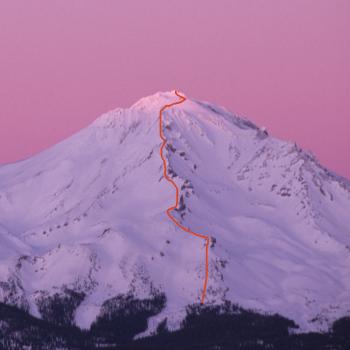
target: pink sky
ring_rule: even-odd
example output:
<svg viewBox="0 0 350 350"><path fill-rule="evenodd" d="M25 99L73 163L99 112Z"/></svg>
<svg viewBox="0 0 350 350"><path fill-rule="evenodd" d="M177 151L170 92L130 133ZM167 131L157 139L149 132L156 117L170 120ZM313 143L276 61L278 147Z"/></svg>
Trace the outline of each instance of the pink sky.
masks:
<svg viewBox="0 0 350 350"><path fill-rule="evenodd" d="M217 103L249 118L258 124L266 126L274 136L294 141L315 153L322 163L344 176L350 177L350 0L239 0L196 0L68 0L0 0L0 163L12 162L27 157L60 141L88 124L102 113L118 106L127 107L141 97L160 91L177 88L185 92L188 96Z"/></svg>

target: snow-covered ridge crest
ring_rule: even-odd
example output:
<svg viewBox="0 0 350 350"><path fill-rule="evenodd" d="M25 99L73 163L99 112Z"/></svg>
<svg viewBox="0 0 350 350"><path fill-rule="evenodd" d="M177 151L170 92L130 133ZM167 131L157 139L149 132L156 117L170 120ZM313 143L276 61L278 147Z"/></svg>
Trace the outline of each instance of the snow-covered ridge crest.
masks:
<svg viewBox="0 0 350 350"><path fill-rule="evenodd" d="M153 119L158 118L160 108L177 100L177 96L175 94L175 90L171 90L173 91L159 92L140 99L132 105L129 109L117 108L101 115L92 123L91 127L112 128L118 124L118 119L141 119L149 118ZM191 112L200 109L210 112L220 119L224 119L235 124L241 128L246 128L259 129L256 125L246 118L242 116L235 115L225 108L209 102L197 100L187 97L185 93L177 90L181 95L186 97L187 103L184 105L176 106L176 110L182 110L191 114Z"/></svg>
<svg viewBox="0 0 350 350"><path fill-rule="evenodd" d="M136 102L129 108L125 109L121 108L117 108L103 114L94 121L91 125L91 127L111 128L115 127L118 123L117 119L131 118L135 119L136 118L144 119L145 118L151 118L153 119L158 117L158 113L161 107L166 104L173 102L177 97L175 94L175 90L171 91L163 92L158 92L149 96L141 98Z"/></svg>
<svg viewBox="0 0 350 350"><path fill-rule="evenodd" d="M125 109L121 108L117 108L103 114L96 119L89 127L112 128L116 126L116 119L121 117L125 112Z"/></svg>
<svg viewBox="0 0 350 350"><path fill-rule="evenodd" d="M204 272L204 246L197 240L185 235L170 222L164 212L174 201L174 192L163 177L159 148L160 144L158 124L159 108L178 99L173 92L164 92L141 99L130 108L116 109L101 116L93 124L55 146L25 161L0 167L0 302L25 306L35 315L42 315L42 304L50 301L52 296L70 296L73 290L79 297L75 302L74 319L79 326L87 328L98 316L105 302L121 295L129 295L142 300L163 292L167 301L164 309L149 321L150 330L167 317L173 329L179 326L187 305L199 302ZM213 238L211 247L207 304L220 304L225 300L264 312L278 313L294 320L305 330L326 329L333 320L350 313L350 217L350 201L349 182L338 177L318 163L316 159L293 144L274 138L248 120L234 115L221 106L188 98L185 102L164 112L164 132L168 141L166 152L170 175L180 188L180 206L176 214L184 225Z"/></svg>
<svg viewBox="0 0 350 350"><path fill-rule="evenodd" d="M173 91L160 92L162 91L156 92L156 93L146 97L144 97L140 99L129 108L133 109L142 110L147 110L147 111L155 109L159 111L159 110L163 105L171 103L177 100L178 98L175 94L175 90L171 90ZM182 96L186 96L184 92L178 91Z"/></svg>

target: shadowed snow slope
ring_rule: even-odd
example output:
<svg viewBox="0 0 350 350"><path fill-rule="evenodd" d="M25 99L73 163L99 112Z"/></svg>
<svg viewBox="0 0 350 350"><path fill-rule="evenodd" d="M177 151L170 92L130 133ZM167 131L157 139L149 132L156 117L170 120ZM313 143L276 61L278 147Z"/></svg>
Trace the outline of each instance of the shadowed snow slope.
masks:
<svg viewBox="0 0 350 350"><path fill-rule="evenodd" d="M162 164L159 154L160 143L158 117L161 106L178 100L173 91L144 98L128 109L117 109L101 116L94 123L63 142L29 159L0 167L0 301L25 308L40 317L40 300L70 290L83 293L84 299L75 309L75 323L87 329L98 316L103 302L118 295L129 293L142 300L157 292L165 293L168 302L162 312L149 320L149 333L167 316L169 328L176 328L185 315L185 307L200 300L205 270L205 242L178 229L165 214L165 209L174 204L175 192L162 175ZM247 120L234 116L225 109L208 103L188 99L183 103L164 112L164 132L168 140L166 155L169 165L169 174L181 189L179 210L173 214L186 226L197 232L211 236L209 278L206 302L218 304L226 300L264 312L278 313L294 320L305 330L325 330L335 319L350 313L350 183L321 166L314 157L291 143L273 138Z"/></svg>

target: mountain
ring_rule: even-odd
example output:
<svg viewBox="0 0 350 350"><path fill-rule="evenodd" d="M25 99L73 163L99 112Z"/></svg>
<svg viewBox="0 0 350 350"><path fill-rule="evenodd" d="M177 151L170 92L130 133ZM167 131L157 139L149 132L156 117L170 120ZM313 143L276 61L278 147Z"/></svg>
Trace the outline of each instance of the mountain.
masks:
<svg viewBox="0 0 350 350"><path fill-rule="evenodd" d="M28 159L0 167L0 302L24 309L34 316L64 324L74 324L87 329L96 321L114 310L133 302L147 310L148 327L140 336L152 333L166 319L168 330L178 329L186 314L187 306L200 303L205 275L205 241L182 230L171 221L164 211L175 203L175 190L163 176L163 165L160 157L159 112L162 107L179 99L173 92L164 92L143 98L127 109L118 108L103 115L86 128L51 148ZM182 103L163 111L163 131L167 139L166 154L169 175L180 189L180 205L173 215L185 227L211 238L209 252L209 275L205 305L221 305L228 301L241 307L263 313L278 314L296 322L302 331L326 331L335 320L350 314L350 182L326 169L311 154L300 149L296 144L271 137L266 130L213 104L188 98Z"/></svg>

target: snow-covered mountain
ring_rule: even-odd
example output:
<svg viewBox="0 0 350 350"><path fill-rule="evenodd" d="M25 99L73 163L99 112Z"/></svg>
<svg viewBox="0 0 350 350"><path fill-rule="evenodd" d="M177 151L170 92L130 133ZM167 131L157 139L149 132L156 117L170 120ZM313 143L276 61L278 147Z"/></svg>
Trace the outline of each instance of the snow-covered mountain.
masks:
<svg viewBox="0 0 350 350"><path fill-rule="evenodd" d="M160 322L167 318L169 328L177 328L185 315L186 306L200 301L205 271L205 242L182 231L165 215L165 210L175 202L175 191L164 178L159 149L161 144L158 120L160 107L178 99L173 92L165 92L141 99L128 109L117 109L103 115L88 127L53 147L29 159L0 167L0 301L19 306L40 317L42 301L53 295L65 294L67 290L81 292L82 298L75 306L75 323L87 329L100 313L104 302L119 295L131 295L141 300L157 293L165 293L167 306L158 314L150 318L148 332L153 331ZM319 164L313 156L292 143L273 138L249 121L233 115L222 107L188 98L185 102L164 111L164 132L168 141L166 154L170 175L181 189L179 210L174 214L185 226L212 238L209 254L209 277L206 304L219 304L226 300L259 311L280 314L295 321L306 331L327 329L333 320L350 313L350 182L337 176Z"/></svg>

